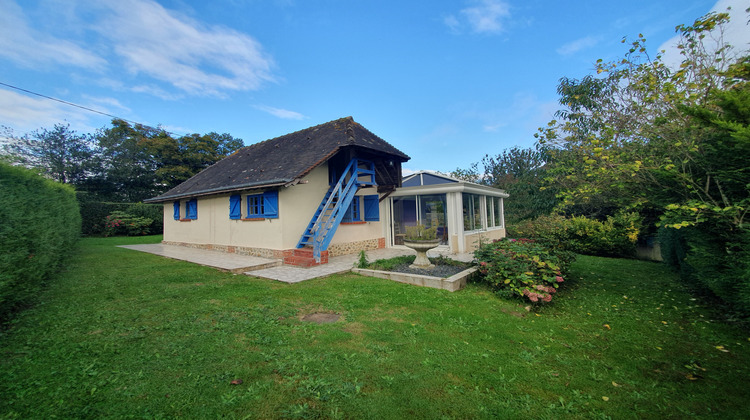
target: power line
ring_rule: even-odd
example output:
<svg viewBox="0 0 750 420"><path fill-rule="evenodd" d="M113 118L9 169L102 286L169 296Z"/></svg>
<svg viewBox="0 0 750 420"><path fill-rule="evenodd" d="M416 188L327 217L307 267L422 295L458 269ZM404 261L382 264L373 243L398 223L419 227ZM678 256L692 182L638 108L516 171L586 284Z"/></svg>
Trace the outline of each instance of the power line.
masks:
<svg viewBox="0 0 750 420"><path fill-rule="evenodd" d="M46 99L54 101L95 113L124 121L135 125L136 124L151 129L158 130L158 129L145 124L130 120L84 106L35 92L22 88L2 82L0 82L0 85L4 86ZM176 136L177 134L162 129L165 133Z"/></svg>

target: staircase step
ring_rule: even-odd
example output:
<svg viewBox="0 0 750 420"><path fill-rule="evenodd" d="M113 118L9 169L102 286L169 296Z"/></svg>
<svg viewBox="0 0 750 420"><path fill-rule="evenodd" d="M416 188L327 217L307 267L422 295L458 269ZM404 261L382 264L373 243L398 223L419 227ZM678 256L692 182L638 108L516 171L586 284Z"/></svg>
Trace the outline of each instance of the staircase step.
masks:
<svg viewBox="0 0 750 420"><path fill-rule="evenodd" d="M307 268L328 263L328 251L321 252L321 260L318 264L313 256L313 252L311 248L302 248L293 250L293 255L284 258L283 263L287 265L292 265Z"/></svg>

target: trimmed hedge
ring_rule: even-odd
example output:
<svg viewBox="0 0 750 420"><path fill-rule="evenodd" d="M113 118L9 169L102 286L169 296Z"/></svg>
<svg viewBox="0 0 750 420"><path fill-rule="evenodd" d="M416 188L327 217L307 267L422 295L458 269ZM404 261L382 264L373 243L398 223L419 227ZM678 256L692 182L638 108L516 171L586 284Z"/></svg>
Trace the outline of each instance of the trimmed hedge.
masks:
<svg viewBox="0 0 750 420"><path fill-rule="evenodd" d="M153 222L149 227L147 234L161 234L163 231L163 205L159 204L129 203L119 203L92 201L81 201L82 231L83 235L102 235L105 231L105 227L106 217L114 212L123 212L133 216L153 220Z"/></svg>
<svg viewBox="0 0 750 420"><path fill-rule="evenodd" d="M722 226L704 224L679 229L669 228L661 228L659 235L663 260L678 271L682 279L718 297L746 317L750 316L750 229L744 228L734 229L730 226Z"/></svg>
<svg viewBox="0 0 750 420"><path fill-rule="evenodd" d="M78 204L73 188L45 178L29 170L0 162L0 234L0 322L6 322L16 310L23 308L33 302L36 296L49 277L59 270L70 253L80 235L81 221Z"/></svg>

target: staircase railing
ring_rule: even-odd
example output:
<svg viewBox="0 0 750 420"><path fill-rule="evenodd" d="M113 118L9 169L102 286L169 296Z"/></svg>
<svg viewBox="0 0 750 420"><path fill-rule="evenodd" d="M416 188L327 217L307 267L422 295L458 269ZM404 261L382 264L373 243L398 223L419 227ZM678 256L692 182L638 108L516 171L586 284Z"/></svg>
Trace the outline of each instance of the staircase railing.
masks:
<svg viewBox="0 0 750 420"><path fill-rule="evenodd" d="M327 249L336 231L359 188L365 185L376 185L375 179L374 164L370 161L359 159L352 159L335 185L329 189L296 247L301 248L305 246L312 246L315 261L320 263L321 253ZM366 165L366 168L360 168L360 165Z"/></svg>

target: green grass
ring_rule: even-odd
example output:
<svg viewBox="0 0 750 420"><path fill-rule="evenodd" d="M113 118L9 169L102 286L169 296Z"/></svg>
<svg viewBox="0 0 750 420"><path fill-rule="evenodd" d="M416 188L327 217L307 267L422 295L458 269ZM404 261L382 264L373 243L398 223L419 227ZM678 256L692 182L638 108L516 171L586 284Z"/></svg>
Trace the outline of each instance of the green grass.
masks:
<svg viewBox="0 0 750 420"><path fill-rule="evenodd" d="M153 238L84 239L71 266L45 291L36 307L22 314L0 337L0 416L7 418L168 418L177 417L200 418L623 418L750 418L746 380L750 375L750 343L746 332L714 320L711 312L688 295L673 274L660 264L583 256L574 264L571 279L550 305L528 313L521 302L500 300L481 285L471 284L464 290L454 293L354 275L342 275L291 285L221 272L212 269L119 248L115 244L159 241ZM302 322L300 317L316 311L341 313L339 322L321 325ZM231 385L233 379L243 379L242 385Z"/></svg>

